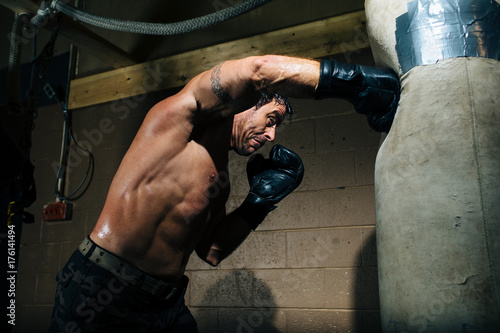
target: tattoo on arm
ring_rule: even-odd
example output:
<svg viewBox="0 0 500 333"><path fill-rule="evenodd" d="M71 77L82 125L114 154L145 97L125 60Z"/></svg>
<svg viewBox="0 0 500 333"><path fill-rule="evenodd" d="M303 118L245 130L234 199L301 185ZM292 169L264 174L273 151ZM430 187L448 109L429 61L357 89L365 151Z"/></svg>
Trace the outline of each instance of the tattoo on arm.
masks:
<svg viewBox="0 0 500 333"><path fill-rule="evenodd" d="M221 71L222 63L214 67L212 71L210 81L211 79L211 89L214 94L223 102L225 103L229 101L231 99L228 93L224 91L224 90L220 81L220 75Z"/></svg>
<svg viewBox="0 0 500 333"><path fill-rule="evenodd" d="M220 76L221 72L221 68L223 63L222 63L215 66L212 71L210 79L211 83L211 88L212 92L216 95L221 102L229 104L235 107L237 107L237 102L233 99L232 98L229 93L225 91L221 83Z"/></svg>

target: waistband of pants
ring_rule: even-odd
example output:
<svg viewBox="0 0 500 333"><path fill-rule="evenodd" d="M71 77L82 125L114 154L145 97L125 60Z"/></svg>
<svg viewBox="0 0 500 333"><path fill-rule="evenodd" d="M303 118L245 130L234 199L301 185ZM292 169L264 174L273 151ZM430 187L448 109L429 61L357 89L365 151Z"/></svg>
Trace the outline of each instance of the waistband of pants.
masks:
<svg viewBox="0 0 500 333"><path fill-rule="evenodd" d="M78 250L89 260L106 270L146 292L160 299L169 300L179 291L187 287L188 279L185 275L179 284L170 283L154 277L146 273L120 258L95 244L88 236L79 246Z"/></svg>

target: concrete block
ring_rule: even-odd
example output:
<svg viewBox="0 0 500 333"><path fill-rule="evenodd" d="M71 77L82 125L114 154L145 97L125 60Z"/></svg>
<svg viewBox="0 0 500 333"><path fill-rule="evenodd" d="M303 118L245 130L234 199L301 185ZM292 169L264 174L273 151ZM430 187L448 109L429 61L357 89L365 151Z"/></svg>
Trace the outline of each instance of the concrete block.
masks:
<svg viewBox="0 0 500 333"><path fill-rule="evenodd" d="M317 219L314 217L309 215L317 205L313 202L308 202L307 199L312 197L316 198L315 192L301 192L295 191L289 195L276 205L278 208L270 212L262 224L256 229L257 231L278 230L284 230L301 228L305 228L317 225Z"/></svg>
<svg viewBox="0 0 500 333"><path fill-rule="evenodd" d="M375 224L375 204L374 191L373 187L365 187L363 188L349 188L334 190L320 191L318 215L322 216L320 227L351 226L362 226Z"/></svg>
<svg viewBox="0 0 500 333"><path fill-rule="evenodd" d="M323 270L267 270L245 271L190 271L189 297L186 301L189 306L202 307L247 307L268 308L291 307L306 307L321 308L325 304L324 289L325 282Z"/></svg>
<svg viewBox="0 0 500 333"><path fill-rule="evenodd" d="M35 300L35 296L37 281L37 274L33 273L20 273L17 277L16 286L16 290L15 295L16 305L22 305L33 304Z"/></svg>
<svg viewBox="0 0 500 333"><path fill-rule="evenodd" d="M233 152L229 154L229 159L228 170L230 178L231 193L229 194L232 196L240 196L244 198L248 193L249 189L249 185L247 177L246 168L248 157L240 156Z"/></svg>
<svg viewBox="0 0 500 333"><path fill-rule="evenodd" d="M297 190L301 191L310 190L318 190L352 186L357 185L356 178L355 152L339 152L334 154L308 156L304 156L302 159L304 163L305 172L303 181Z"/></svg>
<svg viewBox="0 0 500 333"><path fill-rule="evenodd" d="M315 120L316 134L316 153L321 154L330 153L340 151L356 150L369 147L378 147L380 140L380 134L370 129L366 121L366 117L356 113L349 113L349 114L323 118Z"/></svg>
<svg viewBox="0 0 500 333"><path fill-rule="evenodd" d="M75 204L75 214L77 209L84 210L101 210L104 204L110 184L125 152L127 148L118 148L114 149L93 151L95 167L92 180L87 190L79 199ZM83 153L73 153L81 158L75 162L69 170L69 176L68 189L67 193L76 189L86 173L88 165L88 157ZM81 190L78 194L82 193ZM87 183L86 181L84 188Z"/></svg>
<svg viewBox="0 0 500 333"><path fill-rule="evenodd" d="M60 151L63 134L63 121L62 114L54 117L52 121L59 123L52 130L40 128L39 119L40 117L35 120L35 129L33 132L32 137L34 138L30 152L30 158L32 162L42 159L58 160L60 155Z"/></svg>
<svg viewBox="0 0 500 333"><path fill-rule="evenodd" d="M42 243L62 242L67 241L82 241L86 235L86 212L82 217L81 211L75 210L73 213L73 218L69 221L58 221L42 222L42 235L41 239Z"/></svg>
<svg viewBox="0 0 500 333"><path fill-rule="evenodd" d="M108 113L96 115L92 120L92 122L88 122L85 124L78 124L78 128L75 128L75 136L80 143L94 151L107 149L129 147L139 128L143 121L143 117L136 116L123 119L114 116L108 112Z"/></svg>
<svg viewBox="0 0 500 333"><path fill-rule="evenodd" d="M260 270L254 272L254 276L259 282L255 290L254 299L254 303L261 307L271 307L288 308L303 307L322 308L324 301L323 295L324 293L323 287L325 283L324 274L324 270L294 270L286 269L284 270Z"/></svg>
<svg viewBox="0 0 500 333"><path fill-rule="evenodd" d="M97 105L86 107L84 112L75 112L73 116L75 133L80 133L81 130L86 129L90 131L93 127L101 130L108 131L106 124L101 124L102 119L109 119L115 127L119 127L123 123L130 121L136 123L141 124L143 119L149 110L155 103L159 102L158 97L153 101L151 95L148 99L148 95L139 95L106 103L101 105ZM99 128L99 124L105 127ZM107 112L102 112L104 108ZM135 135L134 131L131 135Z"/></svg>
<svg viewBox="0 0 500 333"><path fill-rule="evenodd" d="M33 136L38 138L38 134L43 133L44 136L47 131L60 131L60 134L62 134L63 122L63 116L62 111L60 106L56 104L52 105L44 106L38 109L38 114L33 124L34 124Z"/></svg>
<svg viewBox="0 0 500 333"><path fill-rule="evenodd" d="M217 327L218 329L218 312L221 310L215 309L210 309L202 308L190 307L190 310L197 323L199 333L211 333L218 332Z"/></svg>
<svg viewBox="0 0 500 333"><path fill-rule="evenodd" d="M377 260L376 237L376 232L375 228L369 228L361 230L362 244L362 266L371 267L377 267Z"/></svg>
<svg viewBox="0 0 500 333"><path fill-rule="evenodd" d="M287 267L292 268L337 267L352 267L361 265L361 254L362 246L361 229L357 228L348 228L346 229L316 230L291 232L287 233Z"/></svg>
<svg viewBox="0 0 500 333"><path fill-rule="evenodd" d="M35 304L44 305L52 305L54 302L55 295L57 283L55 279L56 274L37 274L37 280L35 296Z"/></svg>
<svg viewBox="0 0 500 333"><path fill-rule="evenodd" d="M286 241L284 233L275 233L253 232L247 238L233 253L220 264L220 269L265 268L284 268L286 263Z"/></svg>
<svg viewBox="0 0 500 333"><path fill-rule="evenodd" d="M144 118L149 110L157 103L165 97L160 93L151 93L149 94L144 94L133 96L108 103L109 108L113 114L113 120L126 121L130 119L135 117Z"/></svg>
<svg viewBox="0 0 500 333"><path fill-rule="evenodd" d="M197 254L193 252L186 267L188 271L197 270L231 269L254 268L281 268L285 267L286 257L286 250L285 235L282 233L267 233L255 232L250 234L248 238L238 248L216 268L211 266L199 258Z"/></svg>
<svg viewBox="0 0 500 333"><path fill-rule="evenodd" d="M377 268L347 268L345 269L331 269L325 270L324 305L325 308L338 309L379 310Z"/></svg>
<svg viewBox="0 0 500 333"><path fill-rule="evenodd" d="M279 203L277 208L269 214L264 222L257 230L271 230L345 226L375 225L375 203L373 187L361 188L330 189L317 191L295 191Z"/></svg>
<svg viewBox="0 0 500 333"><path fill-rule="evenodd" d="M210 271L190 271L190 282L188 288L190 288L189 295L189 305L193 306L214 307L238 307L251 306L253 298L253 282L254 280L253 273L248 271L229 271L214 270Z"/></svg>
<svg viewBox="0 0 500 333"><path fill-rule="evenodd" d="M42 225L40 219L41 221L41 216L42 210L38 211L38 212L33 209L26 209L25 211L30 213L35 216L35 223L31 224L22 224L22 231L20 237L16 235L16 242L20 242L22 244L39 244L40 242Z"/></svg>
<svg viewBox="0 0 500 333"><path fill-rule="evenodd" d="M303 310L287 310L287 332L300 333L307 333L311 332L322 333L344 333L359 332L358 329L362 327L362 313L355 311L325 311Z"/></svg>
<svg viewBox="0 0 500 333"><path fill-rule="evenodd" d="M293 119L290 123L289 119L285 119L280 126L276 127L276 138L274 142L270 142L266 144L262 151L257 151L267 158L272 147L277 144L282 145L298 154L300 156L315 153L315 126L314 121L310 120L294 121Z"/></svg>
<svg viewBox="0 0 500 333"><path fill-rule="evenodd" d="M206 330L211 333L216 332L224 333L225 332L243 332L247 333L254 332L270 333L281 332L286 332L286 312L282 310L262 307L263 308L246 308L242 309L230 308L225 308L219 309L219 322L217 331L215 330Z"/></svg>
<svg viewBox="0 0 500 333"><path fill-rule="evenodd" d="M298 121L306 119L312 119L333 116L342 114L355 113L354 109L351 103L345 100L328 98L320 100L302 99L290 99L294 110L293 120Z"/></svg>
<svg viewBox="0 0 500 333"><path fill-rule="evenodd" d="M374 185L374 179L375 161L378 150L378 148L374 148L372 149L360 150L356 152L356 184L359 186Z"/></svg>
<svg viewBox="0 0 500 333"><path fill-rule="evenodd" d="M294 139L279 141L279 143L299 153L303 160L305 168L304 180L297 190L312 190L341 187L356 185L356 174L355 153L350 151L348 152L338 152L334 154L320 155L308 155L312 150L309 143ZM246 196L249 188L246 173L246 165L248 158L237 156L230 154L230 159L229 170L231 185L231 196ZM270 145L261 151L265 157L273 145ZM303 135L307 136L311 130L309 124L307 129L303 131ZM364 166L365 160L360 158L360 167Z"/></svg>
<svg viewBox="0 0 500 333"><path fill-rule="evenodd" d="M31 273L53 273L59 271L59 263L61 255L61 244L30 244L32 245L23 244L20 249L19 268L19 272L24 274Z"/></svg>
<svg viewBox="0 0 500 333"><path fill-rule="evenodd" d="M116 148L112 148L100 150L96 150L94 153L95 165L95 180L92 189L94 193L100 192L104 192L102 196L99 196L100 199L103 196L107 195L108 190L112 180L120 164L123 157L127 151L128 147L120 147Z"/></svg>

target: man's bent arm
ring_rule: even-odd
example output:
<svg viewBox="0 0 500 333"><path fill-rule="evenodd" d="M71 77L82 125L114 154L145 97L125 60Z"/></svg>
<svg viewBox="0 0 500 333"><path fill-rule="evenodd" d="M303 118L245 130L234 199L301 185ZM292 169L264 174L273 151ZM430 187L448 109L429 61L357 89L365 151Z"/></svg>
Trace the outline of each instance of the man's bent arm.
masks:
<svg viewBox="0 0 500 333"><path fill-rule="evenodd" d="M211 235L210 234L201 242L197 252L200 257L212 265L216 265L230 254L241 244L251 231L256 229L264 220L269 212L275 209L277 204L299 186L303 178L304 168L301 158L294 152L280 145L276 145L271 149L268 160L259 154L248 160L247 171L250 188L248 195L239 207L229 215L223 217Z"/></svg>
<svg viewBox="0 0 500 333"><path fill-rule="evenodd" d="M217 225L212 233L205 236L200 242L196 248L197 255L203 260L213 266L219 265L221 261L228 257L247 237L252 230L247 222L246 222L233 212L223 218L221 222Z"/></svg>

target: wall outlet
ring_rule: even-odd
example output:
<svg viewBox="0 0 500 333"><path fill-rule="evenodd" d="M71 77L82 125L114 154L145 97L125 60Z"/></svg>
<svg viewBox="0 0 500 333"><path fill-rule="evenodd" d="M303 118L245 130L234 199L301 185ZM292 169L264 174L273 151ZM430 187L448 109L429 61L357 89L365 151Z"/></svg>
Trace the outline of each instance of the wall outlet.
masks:
<svg viewBox="0 0 500 333"><path fill-rule="evenodd" d="M64 202L57 202L48 204L43 207L42 217L42 221L64 221L71 220L72 214L72 204Z"/></svg>

